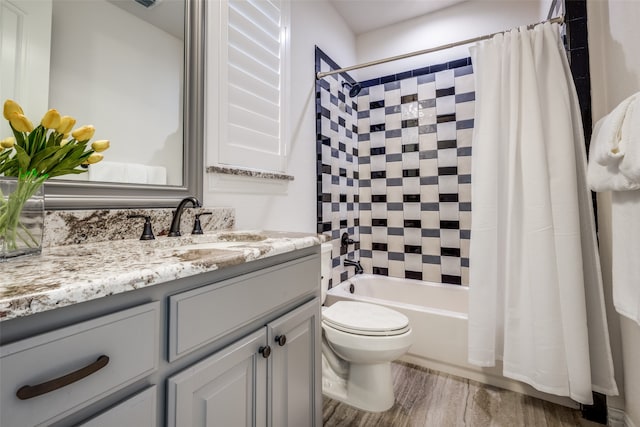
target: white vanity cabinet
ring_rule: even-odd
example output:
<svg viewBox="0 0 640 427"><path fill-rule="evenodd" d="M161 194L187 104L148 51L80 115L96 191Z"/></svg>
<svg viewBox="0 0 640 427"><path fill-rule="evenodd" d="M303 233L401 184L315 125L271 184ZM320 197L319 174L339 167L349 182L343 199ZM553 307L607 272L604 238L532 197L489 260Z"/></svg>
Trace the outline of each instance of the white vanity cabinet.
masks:
<svg viewBox="0 0 640 427"><path fill-rule="evenodd" d="M320 427L322 403L321 384L319 250L317 245L148 287L15 319L0 322L0 427L49 426L180 426L213 426ZM16 393L25 385L28 393Z"/></svg>
<svg viewBox="0 0 640 427"><path fill-rule="evenodd" d="M291 427L306 426L321 426L318 409L321 405L321 396L318 390L320 377L319 344L319 300L315 299L269 323L264 327L224 348L211 356L168 379L168 425L172 427L189 426L232 426L236 427L265 426Z"/></svg>

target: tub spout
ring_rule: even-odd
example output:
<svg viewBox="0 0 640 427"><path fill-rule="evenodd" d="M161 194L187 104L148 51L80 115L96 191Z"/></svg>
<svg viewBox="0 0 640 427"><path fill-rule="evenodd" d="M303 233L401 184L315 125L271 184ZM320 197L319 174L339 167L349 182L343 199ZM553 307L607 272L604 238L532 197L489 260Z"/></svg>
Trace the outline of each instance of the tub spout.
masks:
<svg viewBox="0 0 640 427"><path fill-rule="evenodd" d="M362 266L361 265L360 261L356 261L348 259L345 259L343 263L344 266L354 266L355 268L355 274L362 274L364 271Z"/></svg>

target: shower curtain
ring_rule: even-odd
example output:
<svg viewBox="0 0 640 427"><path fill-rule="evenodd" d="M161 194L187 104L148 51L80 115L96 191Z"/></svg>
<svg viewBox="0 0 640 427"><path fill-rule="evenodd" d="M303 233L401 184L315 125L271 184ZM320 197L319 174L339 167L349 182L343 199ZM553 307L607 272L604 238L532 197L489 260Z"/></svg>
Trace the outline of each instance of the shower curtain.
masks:
<svg viewBox="0 0 640 427"><path fill-rule="evenodd" d="M472 182L472 221L470 249L469 363L481 366L494 366L497 359L503 361L503 375L529 384L541 391L571 398L585 404L592 404L592 390L611 395L617 394L605 315L601 275L590 194L586 184L586 161L583 132L577 98L564 50L560 42L558 25L546 23L529 30L523 28L496 36L471 48L476 84L476 116L473 144Z"/></svg>

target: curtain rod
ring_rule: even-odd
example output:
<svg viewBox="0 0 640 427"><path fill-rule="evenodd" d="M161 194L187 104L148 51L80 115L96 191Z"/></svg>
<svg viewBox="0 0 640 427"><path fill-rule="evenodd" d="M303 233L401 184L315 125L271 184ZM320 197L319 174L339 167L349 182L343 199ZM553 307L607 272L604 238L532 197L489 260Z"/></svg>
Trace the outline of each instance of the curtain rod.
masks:
<svg viewBox="0 0 640 427"><path fill-rule="evenodd" d="M316 79L319 80L327 76L380 64L438 51L454 47L489 39L496 35L505 33L507 31L502 31L494 33L443 45L436 47L413 52L386 58L365 63L329 71L316 73ZM538 25L546 23L555 23L564 24L564 16L559 16L554 18L534 24L528 25L527 28L530 29Z"/></svg>

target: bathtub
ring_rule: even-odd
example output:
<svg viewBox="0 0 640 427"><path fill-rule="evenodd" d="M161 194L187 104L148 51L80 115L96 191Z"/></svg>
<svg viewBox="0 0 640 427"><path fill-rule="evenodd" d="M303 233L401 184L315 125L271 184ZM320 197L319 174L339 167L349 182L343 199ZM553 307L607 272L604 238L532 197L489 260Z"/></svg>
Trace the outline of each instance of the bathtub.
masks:
<svg viewBox="0 0 640 427"><path fill-rule="evenodd" d="M413 332L414 342L408 352L401 360L431 369L518 392L573 408L580 408L577 403L569 399L540 392L526 384L501 376L501 365L490 368L482 368L467 363L467 346L468 288L463 286L436 283L368 274L360 274L339 284L328 291L325 303L328 306L340 300L354 300L382 305L403 313L408 317Z"/></svg>

